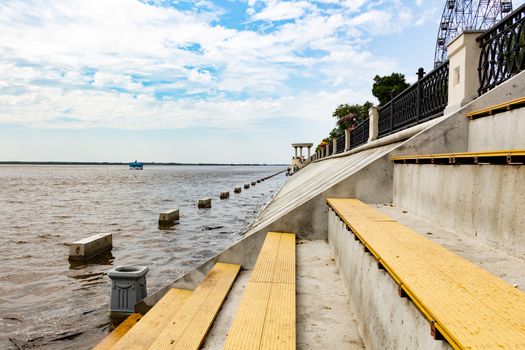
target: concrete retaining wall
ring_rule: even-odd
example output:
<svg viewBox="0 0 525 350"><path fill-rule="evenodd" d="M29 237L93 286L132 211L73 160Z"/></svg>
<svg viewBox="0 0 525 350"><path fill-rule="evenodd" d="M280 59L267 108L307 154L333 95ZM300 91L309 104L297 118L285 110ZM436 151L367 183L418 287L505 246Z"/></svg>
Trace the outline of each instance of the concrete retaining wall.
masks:
<svg viewBox="0 0 525 350"><path fill-rule="evenodd" d="M434 340L430 334L430 327L428 321L409 299L399 297L396 284L385 270L378 269L376 259L370 254L364 252L363 245L358 241L354 240L354 236L334 212L330 209L328 215L328 240L335 257L339 272L349 293L350 301L356 313L361 337L367 349L413 349L438 350L451 349L447 342Z"/></svg>
<svg viewBox="0 0 525 350"><path fill-rule="evenodd" d="M396 164L394 170L394 204L442 226L464 235L475 237L507 253L521 258L525 258L525 200L522 189L525 188L525 166L505 165L438 165Z"/></svg>
<svg viewBox="0 0 525 350"><path fill-rule="evenodd" d="M470 121L469 126L469 133L468 150L472 152L475 151L491 151L500 150L525 149L525 108L522 108L506 112L480 118Z"/></svg>

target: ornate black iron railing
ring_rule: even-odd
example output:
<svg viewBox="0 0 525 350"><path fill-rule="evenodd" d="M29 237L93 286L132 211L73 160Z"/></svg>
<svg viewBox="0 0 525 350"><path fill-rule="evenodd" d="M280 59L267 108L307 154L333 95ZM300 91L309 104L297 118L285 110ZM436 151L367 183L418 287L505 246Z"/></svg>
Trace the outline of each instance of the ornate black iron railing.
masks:
<svg viewBox="0 0 525 350"><path fill-rule="evenodd" d="M382 137L437 117L441 115L447 104L448 100L448 86L449 62L447 61L423 77L422 69L418 72L420 77L416 83L412 85L396 96L388 103L379 109L378 132L378 136Z"/></svg>
<svg viewBox="0 0 525 350"><path fill-rule="evenodd" d="M477 38L481 49L480 58L478 68L480 87L478 91L480 95L490 90L525 69L525 4L514 11L508 16L486 32Z"/></svg>
<svg viewBox="0 0 525 350"><path fill-rule="evenodd" d="M366 143L368 141L369 135L369 118L368 118L363 121L355 128L351 131L350 136L350 148L352 149Z"/></svg>
<svg viewBox="0 0 525 350"><path fill-rule="evenodd" d="M337 139L336 144L337 150L336 148L336 153L341 153L345 151L345 137L343 134L343 136Z"/></svg>

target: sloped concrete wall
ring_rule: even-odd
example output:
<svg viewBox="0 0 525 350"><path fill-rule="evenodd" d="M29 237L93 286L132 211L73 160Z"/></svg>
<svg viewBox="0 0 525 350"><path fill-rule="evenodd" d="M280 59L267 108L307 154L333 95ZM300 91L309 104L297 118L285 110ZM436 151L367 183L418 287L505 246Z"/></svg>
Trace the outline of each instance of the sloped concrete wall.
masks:
<svg viewBox="0 0 525 350"><path fill-rule="evenodd" d="M373 203L390 203L392 199L392 187L393 165L388 158L388 153L400 144L400 142L367 150L344 157L334 158L312 163L291 177L285 185L268 206L254 222L247 234L248 236L261 231L266 232L271 230L294 232L299 238L312 239L327 239L327 221L325 199L329 197L357 197L366 202Z"/></svg>

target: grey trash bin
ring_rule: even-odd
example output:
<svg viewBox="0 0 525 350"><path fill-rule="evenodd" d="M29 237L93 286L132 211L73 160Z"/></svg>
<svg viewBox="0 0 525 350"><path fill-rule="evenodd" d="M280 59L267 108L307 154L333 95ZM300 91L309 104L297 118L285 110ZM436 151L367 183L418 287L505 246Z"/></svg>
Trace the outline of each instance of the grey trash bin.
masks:
<svg viewBox="0 0 525 350"><path fill-rule="evenodd" d="M111 317L124 317L134 312L134 305L147 296L146 279L146 275L149 270L149 268L145 266L120 266L110 270L108 273L108 277L112 280L110 298L110 308L109 312Z"/></svg>

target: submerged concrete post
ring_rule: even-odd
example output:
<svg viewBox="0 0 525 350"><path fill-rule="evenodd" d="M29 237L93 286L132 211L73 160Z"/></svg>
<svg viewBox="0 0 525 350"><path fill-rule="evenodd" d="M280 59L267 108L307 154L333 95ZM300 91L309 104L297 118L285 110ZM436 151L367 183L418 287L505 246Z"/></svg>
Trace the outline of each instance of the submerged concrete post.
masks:
<svg viewBox="0 0 525 350"><path fill-rule="evenodd" d="M180 216L179 213L179 209L174 209L174 210L162 212L159 215L159 225L169 225L173 223L174 221L179 220Z"/></svg>
<svg viewBox="0 0 525 350"><path fill-rule="evenodd" d="M351 136L351 130L352 129L348 128L346 129L345 130L345 151L349 151L351 148L350 138Z"/></svg>
<svg viewBox="0 0 525 350"><path fill-rule="evenodd" d="M97 234L72 243L70 244L69 260L88 260L95 256L112 249L112 235L113 234L109 233Z"/></svg>
<svg viewBox="0 0 525 350"><path fill-rule="evenodd" d="M379 116L378 107L374 106L369 109L369 135L368 142L375 141L378 137L378 130Z"/></svg>
<svg viewBox="0 0 525 350"><path fill-rule="evenodd" d="M220 195L220 199L228 199L229 197L229 191L225 191L227 192L221 192Z"/></svg>
<svg viewBox="0 0 525 350"><path fill-rule="evenodd" d="M478 64L481 51L476 39L484 31L465 31L458 36L447 45L447 52L449 59L448 101L444 114L449 114L460 109L463 106L478 97L479 80L478 73Z"/></svg>
<svg viewBox="0 0 525 350"><path fill-rule="evenodd" d="M235 186L234 193L241 193L242 190L241 187L236 187Z"/></svg>
<svg viewBox="0 0 525 350"><path fill-rule="evenodd" d="M211 208L212 206L212 202L211 204L212 198L207 197L209 198L204 198L199 200L198 203L198 208Z"/></svg>
<svg viewBox="0 0 525 350"><path fill-rule="evenodd" d="M250 188L250 184L244 184L244 189L249 189Z"/></svg>

